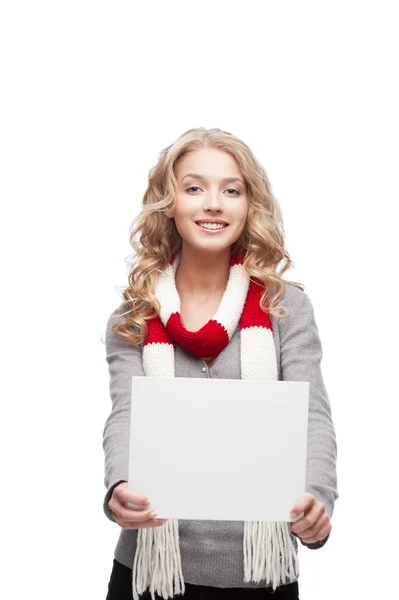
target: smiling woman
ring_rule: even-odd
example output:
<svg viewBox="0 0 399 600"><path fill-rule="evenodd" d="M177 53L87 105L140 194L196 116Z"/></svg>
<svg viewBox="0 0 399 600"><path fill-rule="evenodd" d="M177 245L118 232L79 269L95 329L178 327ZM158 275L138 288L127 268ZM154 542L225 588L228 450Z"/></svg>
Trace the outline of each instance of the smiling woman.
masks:
<svg viewBox="0 0 399 600"><path fill-rule="evenodd" d="M191 129L162 151L158 162L150 172L149 183L130 240L134 250L127 289L123 292L124 303L108 318L106 338L112 408L104 429L106 465L104 512L122 528L115 552L115 560L126 567L125 575L131 583L122 594L113 583L121 581L122 570L113 568L107 600L137 600L149 590L166 599L176 596L226 598L254 597L277 592L280 599L298 600L298 540L310 547L329 536L334 502L338 496L336 476L336 441L330 406L320 370L321 348L312 305L301 284L282 279L283 274L292 264L284 242L284 232L279 205L273 194L265 171L244 142L222 129ZM211 521L169 519L161 522L144 509L149 500L127 488L132 375L155 377L184 377L203 378L305 381L310 382L306 491L292 507L298 516L291 527L289 510L285 521ZM259 472L267 478L267 466L259 464ZM129 502L143 507L140 511L129 507ZM171 483L177 472L175 468L170 474Z"/></svg>

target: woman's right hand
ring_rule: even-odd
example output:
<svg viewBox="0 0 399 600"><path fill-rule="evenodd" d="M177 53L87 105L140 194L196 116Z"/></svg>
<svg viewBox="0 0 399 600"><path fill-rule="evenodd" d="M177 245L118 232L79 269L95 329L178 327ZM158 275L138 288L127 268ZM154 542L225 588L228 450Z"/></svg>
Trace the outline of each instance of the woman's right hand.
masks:
<svg viewBox="0 0 399 600"><path fill-rule="evenodd" d="M128 482L124 481L115 487L108 505L111 510L114 521L119 524L121 528L128 529L135 529L157 527L165 524L168 519L158 519L154 518L153 509L144 509L150 502L143 496L137 495L127 489ZM128 502L144 507L140 510L129 508L127 505Z"/></svg>

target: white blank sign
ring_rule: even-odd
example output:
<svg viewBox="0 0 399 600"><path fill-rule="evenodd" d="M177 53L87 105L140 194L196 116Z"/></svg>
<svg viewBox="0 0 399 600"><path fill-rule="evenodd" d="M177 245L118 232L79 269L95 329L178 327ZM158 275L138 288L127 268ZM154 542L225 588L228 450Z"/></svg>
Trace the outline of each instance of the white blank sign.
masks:
<svg viewBox="0 0 399 600"><path fill-rule="evenodd" d="M290 511L305 491L309 388L309 382L222 379L170 378L132 376L132 383L128 489L138 494L147 496L151 503L150 507L158 512L158 518L176 519L290 521Z"/></svg>

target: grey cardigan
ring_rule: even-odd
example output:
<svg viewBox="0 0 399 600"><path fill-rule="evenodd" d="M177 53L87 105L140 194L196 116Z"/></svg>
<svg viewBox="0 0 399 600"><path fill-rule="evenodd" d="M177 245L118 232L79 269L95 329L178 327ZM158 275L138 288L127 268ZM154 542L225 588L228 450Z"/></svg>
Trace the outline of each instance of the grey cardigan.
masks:
<svg viewBox="0 0 399 600"><path fill-rule="evenodd" d="M271 317L277 360L279 380L310 382L306 483L306 490L324 504L327 513L331 520L335 501L338 497L336 465L337 446L329 399L324 384L321 369L322 349L312 304L307 294L294 286L285 284L286 294L279 304L288 308L290 316L284 319ZM265 581L245 583L243 567L243 545L244 521L179 520L179 536L183 576L186 583L219 587L265 587ZM131 381L132 375L145 376L142 364L142 346L133 347L123 338L113 333L111 328L128 306L123 303L109 317L106 328L106 360L108 364L110 380L109 385L112 407L103 429L103 447L105 455L105 486L107 490L103 505L105 515L114 522L108 503L115 486L122 481L128 481L128 463ZM211 368L200 358L186 351L178 345L175 346L175 377L231 378L240 380L240 333L238 327L229 343L219 355ZM114 554L115 558L124 565L132 568L138 530L121 528ZM294 545L297 551L297 535L291 534ZM318 548L318 544L310 544L310 548Z"/></svg>

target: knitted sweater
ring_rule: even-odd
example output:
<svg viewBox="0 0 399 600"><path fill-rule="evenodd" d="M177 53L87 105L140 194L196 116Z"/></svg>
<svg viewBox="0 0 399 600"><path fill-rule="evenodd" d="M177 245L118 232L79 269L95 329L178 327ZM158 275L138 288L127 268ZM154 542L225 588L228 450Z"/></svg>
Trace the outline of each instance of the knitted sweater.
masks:
<svg viewBox="0 0 399 600"><path fill-rule="evenodd" d="M271 318L278 368L278 379L286 381L309 381L309 410L306 479L305 491L310 493L323 504L331 520L335 501L338 497L336 465L337 453L336 435L332 419L330 402L324 385L321 369L322 349L312 304L307 294L294 286L286 284L286 294L279 304L288 308L291 317L284 319ZM198 585L224 587L265 587L265 581L244 583L243 560L244 521L179 520L179 539L183 577L185 582ZM105 423L103 434L103 445L105 456L105 486L107 490L103 505L106 516L114 522L111 511L108 506L114 487L122 481L128 481L129 430L132 375L145 376L142 364L142 346L133 347L125 340L111 331L112 325L123 318L118 316L128 308L124 303L109 316L106 328L106 360L109 368L112 409ZM211 368L200 358L186 351L177 344L175 350L175 377L240 379L240 333L238 327L229 343L219 355ZM124 565L132 568L136 545L137 529L121 529L113 556ZM297 551L297 535L291 534L294 545ZM317 543L306 545L313 549L320 547ZM259 477L268 475L260 471Z"/></svg>

